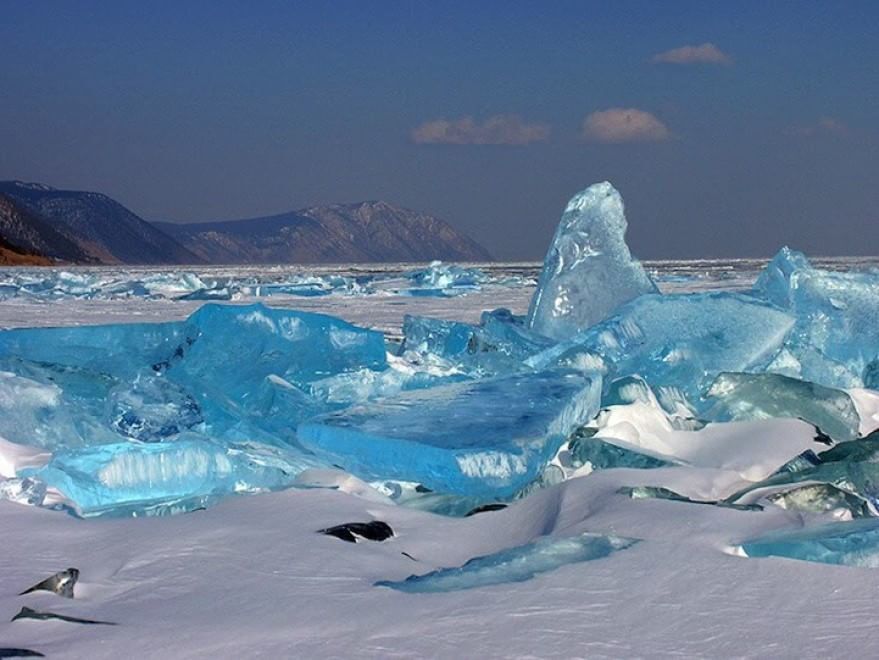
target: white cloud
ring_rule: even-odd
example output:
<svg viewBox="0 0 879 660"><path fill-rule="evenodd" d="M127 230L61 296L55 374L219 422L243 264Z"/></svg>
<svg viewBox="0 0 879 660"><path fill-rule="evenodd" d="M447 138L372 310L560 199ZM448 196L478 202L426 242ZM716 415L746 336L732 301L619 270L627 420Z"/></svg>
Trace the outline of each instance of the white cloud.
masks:
<svg viewBox="0 0 879 660"><path fill-rule="evenodd" d="M526 122L516 115L495 115L480 123L469 116L455 120L439 119L426 122L412 130L411 139L418 144L498 145L523 145L546 140L550 133L550 128L547 124Z"/></svg>
<svg viewBox="0 0 879 660"><path fill-rule="evenodd" d="M809 124L803 124L790 127L787 129L788 134L806 137L810 137L818 135L832 135L841 136L846 135L849 131L848 126L839 120L831 117L822 117L816 122Z"/></svg>
<svg viewBox="0 0 879 660"><path fill-rule="evenodd" d="M665 125L651 113L633 108L612 108L607 110L594 112L586 117L583 121L582 130L582 137L588 140L609 143L657 141L663 141L671 138L671 133Z"/></svg>
<svg viewBox="0 0 879 660"><path fill-rule="evenodd" d="M725 53L713 43L704 43L700 45L689 45L676 48L654 55L652 59L653 63L664 63L684 65L691 64L718 64L727 65L732 64L732 58Z"/></svg>

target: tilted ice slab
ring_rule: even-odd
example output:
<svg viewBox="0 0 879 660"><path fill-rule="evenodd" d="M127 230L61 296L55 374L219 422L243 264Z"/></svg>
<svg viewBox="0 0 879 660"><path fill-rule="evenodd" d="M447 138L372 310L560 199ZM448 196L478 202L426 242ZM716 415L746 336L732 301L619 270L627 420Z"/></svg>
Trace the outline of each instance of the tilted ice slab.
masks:
<svg viewBox="0 0 879 660"><path fill-rule="evenodd" d="M875 568L879 567L879 520L873 518L846 522L839 522L792 531L779 531L742 543L740 547L742 553L749 557L768 557L773 556L832 564Z"/></svg>
<svg viewBox="0 0 879 660"><path fill-rule="evenodd" d="M402 581L378 581L376 585L411 593L426 593L447 592L529 580L537 575L555 570L569 564L604 558L615 552L632 546L637 540L612 536L586 533L578 536L563 538L546 537L529 544L509 549L490 555L472 559L460 567L440 569L423 575L414 575Z"/></svg>
<svg viewBox="0 0 879 660"><path fill-rule="evenodd" d="M564 340L610 316L620 305L642 294L657 292L657 288L639 262L633 259L624 238L627 225L621 196L609 182L593 184L572 198L566 207L548 252L528 314L528 325L533 331L557 340Z"/></svg>
<svg viewBox="0 0 879 660"><path fill-rule="evenodd" d="M601 377L554 371L445 385L413 392L319 417L300 426L298 433L300 442L323 458L365 479L398 479L419 482L433 490L457 494L490 497L509 497L536 478L544 465L573 430L593 417L599 409Z"/></svg>
<svg viewBox="0 0 879 660"><path fill-rule="evenodd" d="M875 510L865 498L833 485L825 483L811 483L765 495L766 500L784 509L805 514L829 515L832 519L841 520L849 520L857 518L869 518L875 516Z"/></svg>
<svg viewBox="0 0 879 660"><path fill-rule="evenodd" d="M874 509L879 509L879 431L865 438L839 444L822 452L813 451L784 469L760 482L731 496L731 501L749 503L773 494L787 492L806 484L828 484L859 496L869 502Z"/></svg>
<svg viewBox="0 0 879 660"><path fill-rule="evenodd" d="M715 403L704 413L710 420L717 421L780 418L785 417L802 419L816 426L838 443L858 438L860 418L851 398L846 392L776 374L759 374L721 373L707 394Z"/></svg>
<svg viewBox="0 0 879 660"><path fill-rule="evenodd" d="M574 367L584 365L590 370L601 364L615 377L639 375L655 390L664 404L680 395L693 403L720 373L726 371L760 371L776 356L795 321L789 314L746 295L727 293L712 294L644 295L626 304L612 317L565 341L530 358L526 362L537 369L551 366Z"/></svg>
<svg viewBox="0 0 879 660"><path fill-rule="evenodd" d="M783 373L832 387L858 387L879 388L879 273L838 273L813 268L802 253L783 248L762 273L754 288L755 294L792 313L796 318L796 325L781 355L770 367L772 371Z"/></svg>

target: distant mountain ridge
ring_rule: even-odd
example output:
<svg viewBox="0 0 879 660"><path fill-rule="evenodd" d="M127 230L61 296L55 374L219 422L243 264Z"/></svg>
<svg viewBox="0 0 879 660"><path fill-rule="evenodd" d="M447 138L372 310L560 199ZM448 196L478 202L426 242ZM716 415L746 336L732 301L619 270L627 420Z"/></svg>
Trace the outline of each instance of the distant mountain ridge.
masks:
<svg viewBox="0 0 879 660"><path fill-rule="evenodd" d="M240 220L191 224L148 222L108 196L95 192L59 190L38 182L0 181L0 243L2 263L167 264L227 264L385 262L444 260L465 261L487 261L493 258L483 247L439 218L379 201L309 207L277 215Z"/></svg>
<svg viewBox="0 0 879 660"><path fill-rule="evenodd" d="M393 205L383 201L367 201L357 203L316 206L276 215L240 220L191 224L156 223L157 226L207 262L236 264L257 263L321 263L427 261L436 259L460 261L487 261L493 259L486 249L439 218Z"/></svg>
<svg viewBox="0 0 879 660"><path fill-rule="evenodd" d="M201 259L181 245L175 240L116 201L101 193L80 191L60 190L45 185L15 181L0 182L0 194L33 218L29 224L35 236L32 240L40 254L60 260L82 263L169 264L200 263ZM58 235L74 245L77 250L71 250L69 245L62 250ZM15 244L12 239L0 230L0 235Z"/></svg>
<svg viewBox="0 0 879 660"><path fill-rule="evenodd" d="M33 213L29 209L12 197L0 193L0 239L4 248L21 256L39 256L73 262L88 262L93 260L78 244ZM13 259L10 255L8 259L11 263Z"/></svg>

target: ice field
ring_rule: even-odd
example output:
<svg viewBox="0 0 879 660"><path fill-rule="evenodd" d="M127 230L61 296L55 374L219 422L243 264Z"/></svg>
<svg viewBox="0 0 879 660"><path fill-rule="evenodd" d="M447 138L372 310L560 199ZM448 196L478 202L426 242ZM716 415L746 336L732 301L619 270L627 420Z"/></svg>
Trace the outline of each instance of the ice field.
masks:
<svg viewBox="0 0 879 660"><path fill-rule="evenodd" d="M879 258L810 259L785 248L772 260L637 262L626 248L622 202L610 184L596 184L571 199L543 264L413 264L324 267L3 269L0 274L0 434L0 575L0 649L30 650L52 657L605 657L835 657L867 655L879 639L870 618L879 576L879 287ZM75 566L73 599L29 586Z"/></svg>

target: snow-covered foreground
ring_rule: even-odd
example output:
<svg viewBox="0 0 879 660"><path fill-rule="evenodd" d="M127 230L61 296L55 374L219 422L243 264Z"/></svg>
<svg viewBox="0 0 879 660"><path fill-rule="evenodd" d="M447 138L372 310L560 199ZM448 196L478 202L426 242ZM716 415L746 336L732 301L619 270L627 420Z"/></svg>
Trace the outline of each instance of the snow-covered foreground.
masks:
<svg viewBox="0 0 879 660"><path fill-rule="evenodd" d="M292 491L228 500L206 511L168 518L81 521L53 512L0 502L2 592L0 610L6 622L25 604L67 615L114 622L116 626L87 626L57 621L21 621L0 624L1 645L30 648L54 657L381 657L864 657L879 640L873 620L877 579L872 570L779 559L748 559L728 554L730 543L796 521L796 516L780 510L754 512L659 500L634 500L614 493L620 485L680 483L674 467L645 479L643 470L612 470L577 479L537 493L507 509L460 519L446 518L326 490ZM523 582L448 593L410 594L373 586L375 580L403 578L529 541L542 534L569 536L584 531L635 537L644 541L605 558L566 566ZM331 524L376 518L389 522L397 536L385 542L349 544L314 532ZM13 595L44 576L71 565L83 571L74 601L41 591L26 598Z"/></svg>

